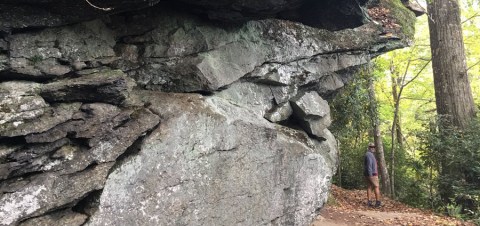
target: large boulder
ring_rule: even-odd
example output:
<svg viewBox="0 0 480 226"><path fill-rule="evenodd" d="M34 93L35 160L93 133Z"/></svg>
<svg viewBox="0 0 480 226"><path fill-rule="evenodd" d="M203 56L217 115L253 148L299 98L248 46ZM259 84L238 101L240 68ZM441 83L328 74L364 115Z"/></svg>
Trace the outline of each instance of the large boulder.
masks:
<svg viewBox="0 0 480 226"><path fill-rule="evenodd" d="M198 95L186 94L166 94L142 93L144 100L150 104L150 109L164 119L161 125L147 137L139 147L139 153L124 160L121 166L111 173L102 194L99 209L90 219L87 225L117 225L121 224L138 225L236 225L261 225L265 224L284 225L308 225L327 198L325 191L330 183L336 164L336 149L333 136L322 142L310 138L303 132L270 123L254 112L234 105L223 99L216 97L204 98Z"/></svg>
<svg viewBox="0 0 480 226"><path fill-rule="evenodd" d="M383 0L327 0L321 1L299 0L204 0L200 1L114 0L108 2L65 0L5 0L0 3L0 225L279 225L308 225L325 203L337 161L336 140L327 128L331 122L328 100L372 58L387 51L406 46L412 40L414 14L397 1Z"/></svg>

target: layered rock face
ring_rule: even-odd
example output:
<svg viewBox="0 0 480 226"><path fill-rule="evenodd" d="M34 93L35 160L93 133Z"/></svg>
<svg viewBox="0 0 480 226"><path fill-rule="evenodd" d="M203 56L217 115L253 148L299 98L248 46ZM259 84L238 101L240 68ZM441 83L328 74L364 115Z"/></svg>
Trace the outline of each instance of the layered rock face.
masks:
<svg viewBox="0 0 480 226"><path fill-rule="evenodd" d="M308 225L325 203L337 161L336 140L328 129L332 120L327 100L353 76L358 69L373 57L390 50L408 45L415 16L398 1L322 1L193 1L110 1L108 5L97 5L92 1L50 0L41 1L17 0L0 2L0 199L0 225Z"/></svg>

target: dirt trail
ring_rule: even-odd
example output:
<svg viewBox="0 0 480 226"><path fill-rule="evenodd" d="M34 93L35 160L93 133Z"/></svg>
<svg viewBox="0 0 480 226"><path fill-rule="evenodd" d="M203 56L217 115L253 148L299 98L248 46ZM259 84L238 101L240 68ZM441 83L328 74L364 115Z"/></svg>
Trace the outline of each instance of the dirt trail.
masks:
<svg viewBox="0 0 480 226"><path fill-rule="evenodd" d="M372 210L366 211L342 210L334 208L328 207L322 211L321 214L317 219L311 226L339 226L362 225L434 225L438 223L440 225L446 225L441 222L443 221L434 222L432 220L434 219L425 219L422 215L415 213L389 212L376 211ZM455 223L450 225L456 225Z"/></svg>
<svg viewBox="0 0 480 226"><path fill-rule="evenodd" d="M316 220L310 226L340 226L363 225L424 225L428 226L433 225L459 225L474 226L474 224L469 222L463 222L454 218L437 215L431 212L409 207L402 203L391 200L387 198L383 199L382 207L378 208L370 208L365 205L365 191L353 190L347 190L332 186L332 196L334 201L330 201L328 205L322 210Z"/></svg>

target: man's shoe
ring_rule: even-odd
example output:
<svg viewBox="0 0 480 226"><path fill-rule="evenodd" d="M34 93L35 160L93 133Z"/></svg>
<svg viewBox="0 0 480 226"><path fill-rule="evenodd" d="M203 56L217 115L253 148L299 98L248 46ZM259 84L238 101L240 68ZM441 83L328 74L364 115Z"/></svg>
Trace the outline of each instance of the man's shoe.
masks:
<svg viewBox="0 0 480 226"><path fill-rule="evenodd" d="M369 200L367 203L367 206L370 207L374 207L373 203L371 203L373 202Z"/></svg>
<svg viewBox="0 0 480 226"><path fill-rule="evenodd" d="M377 208L381 207L381 201L376 201L375 206L373 207Z"/></svg>

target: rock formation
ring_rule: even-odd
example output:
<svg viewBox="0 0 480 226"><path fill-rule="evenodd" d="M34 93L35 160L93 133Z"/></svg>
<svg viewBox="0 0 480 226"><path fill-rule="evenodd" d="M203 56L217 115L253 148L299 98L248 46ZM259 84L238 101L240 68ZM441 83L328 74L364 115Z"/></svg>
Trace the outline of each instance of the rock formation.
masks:
<svg viewBox="0 0 480 226"><path fill-rule="evenodd" d="M328 99L350 79L360 67L379 54L408 45L412 39L414 14L403 6L400 0L349 0L333 1L293 0L283 1L235 0L169 1L147 0L114 1L34 0L4 0L0 5L0 225L308 225L326 201L337 159L336 140L328 129L331 121ZM372 9L385 14L369 14Z"/></svg>

